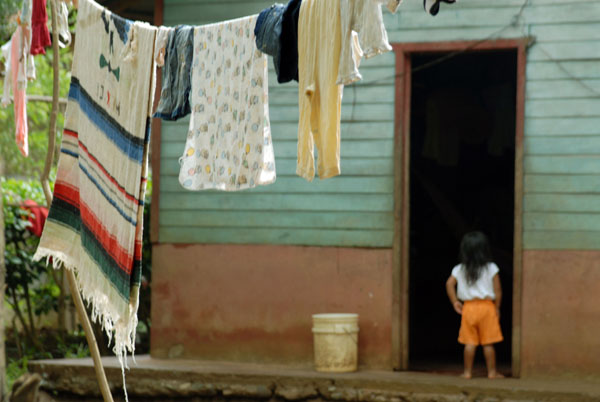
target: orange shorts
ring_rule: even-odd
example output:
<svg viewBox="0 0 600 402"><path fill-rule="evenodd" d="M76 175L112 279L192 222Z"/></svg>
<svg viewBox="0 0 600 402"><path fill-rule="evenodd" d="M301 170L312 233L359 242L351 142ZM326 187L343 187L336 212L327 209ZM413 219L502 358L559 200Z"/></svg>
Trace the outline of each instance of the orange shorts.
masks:
<svg viewBox="0 0 600 402"><path fill-rule="evenodd" d="M461 325L458 339L459 343L469 345L486 345L501 342L503 338L495 305L492 300L470 300L463 303Z"/></svg>

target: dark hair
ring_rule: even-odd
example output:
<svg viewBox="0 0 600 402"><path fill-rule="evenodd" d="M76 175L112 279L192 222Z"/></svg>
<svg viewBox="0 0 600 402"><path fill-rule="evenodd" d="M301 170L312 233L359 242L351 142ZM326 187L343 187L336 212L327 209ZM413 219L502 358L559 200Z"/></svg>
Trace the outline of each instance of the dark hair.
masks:
<svg viewBox="0 0 600 402"><path fill-rule="evenodd" d="M472 284L478 280L482 270L491 260L491 256L489 244L487 237L484 233L477 231L472 231L463 236L460 247L460 259L465 268L467 283Z"/></svg>

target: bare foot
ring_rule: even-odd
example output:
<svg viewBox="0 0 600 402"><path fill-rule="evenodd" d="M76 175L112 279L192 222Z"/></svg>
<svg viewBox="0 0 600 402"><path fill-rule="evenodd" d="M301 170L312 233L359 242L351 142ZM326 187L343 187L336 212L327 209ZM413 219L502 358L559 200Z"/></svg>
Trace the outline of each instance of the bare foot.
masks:
<svg viewBox="0 0 600 402"><path fill-rule="evenodd" d="M488 374L488 378L491 379L505 378L505 376L498 372L496 372Z"/></svg>
<svg viewBox="0 0 600 402"><path fill-rule="evenodd" d="M464 379L470 379L472 378L472 374L471 373L467 373L465 372L459 376Z"/></svg>

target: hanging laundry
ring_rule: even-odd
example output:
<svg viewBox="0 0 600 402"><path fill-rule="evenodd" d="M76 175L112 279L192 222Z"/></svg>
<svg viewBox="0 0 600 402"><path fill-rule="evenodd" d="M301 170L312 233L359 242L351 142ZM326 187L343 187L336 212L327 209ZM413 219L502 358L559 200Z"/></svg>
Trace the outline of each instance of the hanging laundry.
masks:
<svg viewBox="0 0 600 402"><path fill-rule="evenodd" d="M341 102L343 86L336 84L340 59L341 43L340 1L304 0L301 5L298 27L299 109L297 174L310 181L315 176L314 159L314 146L318 152L318 172L321 179L340 175L340 134Z"/></svg>
<svg viewBox="0 0 600 402"><path fill-rule="evenodd" d="M347 85L363 79L358 69L362 57L369 58L390 51L392 48L389 43L386 30L384 26L381 5L387 1L390 12L395 12L401 1L375 0L340 0L340 15L341 21L342 43L337 83Z"/></svg>
<svg viewBox="0 0 600 402"><path fill-rule="evenodd" d="M189 26L179 26L168 32L168 38L164 58L164 65L162 69L162 85L159 103L156 111L153 116L161 118L165 120L175 120L187 116L190 112L190 108L189 97L191 85L190 76L193 54L193 27Z"/></svg>
<svg viewBox="0 0 600 402"><path fill-rule="evenodd" d="M49 46L51 43L49 32L47 26L48 18L46 8L46 0L33 0L33 9L31 18L32 30L31 48L30 52L32 55L45 54L45 48Z"/></svg>
<svg viewBox="0 0 600 402"><path fill-rule="evenodd" d="M275 4L259 12L254 31L257 49L262 52L273 57L273 62L276 73L279 77L280 65L279 57L280 53L280 47L281 27L283 12L285 10L285 6L281 4Z"/></svg>
<svg viewBox="0 0 600 402"><path fill-rule="evenodd" d="M162 67L164 65L165 59L166 46L168 41L169 34L173 31L173 28L161 26L159 27L156 35L155 48L155 61L158 67Z"/></svg>
<svg viewBox="0 0 600 402"><path fill-rule="evenodd" d="M63 48L70 45L72 39L70 30L69 29L68 17L69 13L67 5L64 1L60 1L57 6L57 25L59 36L59 47Z"/></svg>
<svg viewBox="0 0 600 402"><path fill-rule="evenodd" d="M257 19L257 15L198 27L194 34L194 51L192 71L192 90L191 94L192 112L184 153L180 161L181 165L179 180L183 187L190 190L215 189L229 191L240 190L273 183L276 179L275 162L269 122L267 59L256 47L253 31Z"/></svg>
<svg viewBox="0 0 600 402"><path fill-rule="evenodd" d="M17 145L22 155L28 157L28 130L26 98L27 76L27 56L29 38L30 38L27 26L19 25L13 34L9 43L5 44L2 48L2 52L5 59L7 68L4 85L4 90L2 102L3 108L10 104L10 94L12 90L14 108L15 128L15 137Z"/></svg>
<svg viewBox="0 0 600 402"><path fill-rule="evenodd" d="M440 7L440 3L444 2L442 3L452 4L456 2L456 0L423 0L423 3L425 11L430 14L434 16L438 14Z"/></svg>
<svg viewBox="0 0 600 402"><path fill-rule="evenodd" d="M141 265L142 230L150 129L150 113L154 91L155 68L153 51L156 29L147 24L125 20L109 12L91 0L79 0L75 44L68 101L53 201L34 260L51 259L55 268L62 266L75 272L83 296L91 306L93 319L100 322L113 341L113 348L123 368L126 352L134 352Z"/></svg>
<svg viewBox="0 0 600 402"><path fill-rule="evenodd" d="M21 13L19 18L24 34L25 35L21 45L22 49L21 50L23 60L20 59L19 81L25 88L28 80L34 80L36 77L36 72L33 54L31 53L32 35L32 0L24 0L21 9Z"/></svg>
<svg viewBox="0 0 600 402"><path fill-rule="evenodd" d="M279 71L277 75L278 84L285 83L293 80L298 81L298 22L302 0L290 0L283 11L281 23L281 30L278 61L279 63Z"/></svg>

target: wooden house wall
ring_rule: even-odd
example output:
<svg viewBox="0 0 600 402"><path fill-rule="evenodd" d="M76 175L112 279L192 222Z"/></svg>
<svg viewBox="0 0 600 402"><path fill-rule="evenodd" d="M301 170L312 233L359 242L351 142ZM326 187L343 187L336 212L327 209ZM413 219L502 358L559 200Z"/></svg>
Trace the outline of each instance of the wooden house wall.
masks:
<svg viewBox="0 0 600 402"><path fill-rule="evenodd" d="M534 39L527 53L524 158L524 249L600 249L600 2L585 0L463 0L453 5L443 4L438 16L432 17L423 12L421 0L405 0L396 15L384 12L390 42L423 42L528 37ZM308 183L295 175L298 108L296 82L279 86L270 71L270 113L278 176L275 184L238 193L190 192L181 188L177 180L178 160L183 150L188 119L163 125L161 142L160 213L159 243L254 243L333 246L391 247L393 234L393 215L394 55L390 53L362 62L363 82L344 89L342 117L341 177ZM164 0L164 25L203 24L256 13L273 2L258 0Z"/></svg>

